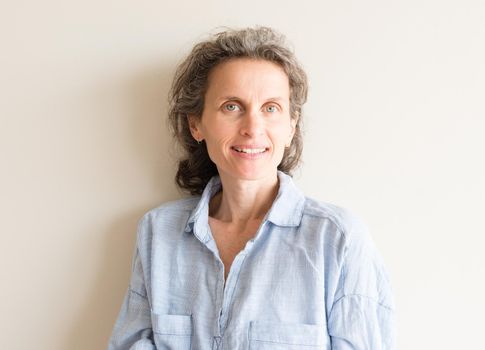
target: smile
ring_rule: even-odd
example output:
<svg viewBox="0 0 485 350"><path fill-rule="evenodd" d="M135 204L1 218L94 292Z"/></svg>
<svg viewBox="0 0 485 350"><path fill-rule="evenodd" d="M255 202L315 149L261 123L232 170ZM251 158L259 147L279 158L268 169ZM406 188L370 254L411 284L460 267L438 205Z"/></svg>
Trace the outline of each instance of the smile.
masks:
<svg viewBox="0 0 485 350"><path fill-rule="evenodd" d="M264 148L248 148L236 147L232 147L234 150L240 153L253 154L257 154L265 152L268 149Z"/></svg>

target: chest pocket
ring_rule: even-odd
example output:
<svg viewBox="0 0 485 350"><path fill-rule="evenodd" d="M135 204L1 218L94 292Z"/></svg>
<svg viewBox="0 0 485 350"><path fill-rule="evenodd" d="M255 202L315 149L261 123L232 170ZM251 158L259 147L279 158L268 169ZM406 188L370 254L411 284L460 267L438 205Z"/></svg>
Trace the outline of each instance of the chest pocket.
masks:
<svg viewBox="0 0 485 350"><path fill-rule="evenodd" d="M153 334L156 347L159 350L191 350L192 325L192 317L189 315L162 315L153 313L151 314Z"/></svg>
<svg viewBox="0 0 485 350"><path fill-rule="evenodd" d="M326 336L323 325L319 325L292 323L279 323L273 322L251 321L249 328L249 350L277 350L326 349Z"/></svg>

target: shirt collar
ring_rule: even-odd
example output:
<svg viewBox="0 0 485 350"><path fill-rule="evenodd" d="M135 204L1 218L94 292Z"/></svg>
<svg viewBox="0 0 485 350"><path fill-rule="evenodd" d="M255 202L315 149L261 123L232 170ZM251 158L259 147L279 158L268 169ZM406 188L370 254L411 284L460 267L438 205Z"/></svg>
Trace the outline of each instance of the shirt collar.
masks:
<svg viewBox="0 0 485 350"><path fill-rule="evenodd" d="M265 219L279 226L299 226L303 213L305 198L301 191L297 188L290 176L278 170L279 188L278 193L270 209L267 214ZM192 211L187 222L185 229L186 233L192 231L203 241L210 240L208 229L208 224L209 202L213 195L220 191L221 185L220 177L217 175L212 177L206 186L197 205Z"/></svg>

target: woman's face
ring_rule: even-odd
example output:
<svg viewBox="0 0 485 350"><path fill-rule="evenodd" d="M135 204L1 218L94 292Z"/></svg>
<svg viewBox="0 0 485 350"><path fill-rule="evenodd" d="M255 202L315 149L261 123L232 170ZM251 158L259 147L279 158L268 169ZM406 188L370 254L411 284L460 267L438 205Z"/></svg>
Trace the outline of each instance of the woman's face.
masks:
<svg viewBox="0 0 485 350"><path fill-rule="evenodd" d="M222 178L230 177L235 179L254 180L266 180L276 176L278 166L282 159L285 146L289 146L295 130L296 120L291 118L289 101L290 95L289 80L283 69L278 65L269 61L244 58L236 58L223 63L213 68L209 77L203 113L200 119L193 116L188 117L192 134L196 140L205 140L210 158L215 163Z"/></svg>

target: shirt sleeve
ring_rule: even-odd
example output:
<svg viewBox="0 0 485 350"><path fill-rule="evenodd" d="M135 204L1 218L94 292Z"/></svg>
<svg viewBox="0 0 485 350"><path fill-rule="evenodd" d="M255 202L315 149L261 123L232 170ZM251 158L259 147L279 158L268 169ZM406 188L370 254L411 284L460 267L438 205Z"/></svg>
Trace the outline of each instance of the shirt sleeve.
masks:
<svg viewBox="0 0 485 350"><path fill-rule="evenodd" d="M328 320L328 330L331 338L332 350L390 350L395 349L394 303L388 274L383 262L368 232L367 226L353 216L345 232L347 243L343 257L343 262L339 276L338 286Z"/></svg>
<svg viewBox="0 0 485 350"><path fill-rule="evenodd" d="M113 330L109 343L108 350L156 350L153 340L152 324L151 319L151 309L148 297L146 291L142 262L140 257L138 244L137 243L132 261L132 273L129 287L125 295L122 306Z"/></svg>

